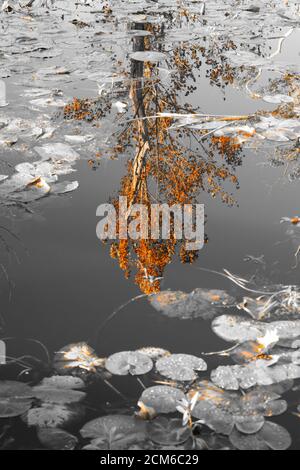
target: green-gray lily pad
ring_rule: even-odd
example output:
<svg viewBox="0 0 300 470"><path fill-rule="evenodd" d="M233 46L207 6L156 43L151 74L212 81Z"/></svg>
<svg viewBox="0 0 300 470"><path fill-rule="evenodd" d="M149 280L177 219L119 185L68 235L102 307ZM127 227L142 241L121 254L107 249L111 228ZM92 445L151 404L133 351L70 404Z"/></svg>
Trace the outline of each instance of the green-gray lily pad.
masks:
<svg viewBox="0 0 300 470"><path fill-rule="evenodd" d="M207 366L206 362L202 359L195 356L184 354L172 354L172 355L159 359L156 364L156 368L160 374L170 379L180 381L191 381L196 379L197 375L194 371L203 371L207 370Z"/></svg>
<svg viewBox="0 0 300 470"><path fill-rule="evenodd" d="M75 390L71 390L60 388L54 389L56 388L41 386L37 386L33 388L34 396L43 402L50 403L62 404L66 404L75 403L81 401L85 398L86 394L85 392Z"/></svg>
<svg viewBox="0 0 300 470"><path fill-rule="evenodd" d="M202 289L198 288L190 293L186 293L181 291L162 291L157 294L150 296L149 300L154 309L171 318L176 318L184 320L199 318L206 320L213 318L220 313L222 307L226 307L235 304L235 299L224 291L220 290L216 290Z"/></svg>
<svg viewBox="0 0 300 470"><path fill-rule="evenodd" d="M126 351L113 354L106 361L105 366L107 370L111 373L115 375L119 375L124 376L129 374L134 375L142 375L147 373L151 371L153 367L153 363L150 357L145 354L141 353L137 351Z"/></svg>
<svg viewBox="0 0 300 470"><path fill-rule="evenodd" d="M284 450L288 449L291 445L291 438L287 430L281 426L275 423L270 422L266 422L262 428L258 433L251 435L246 435L241 433L237 430L234 430L230 436L230 440L233 445L239 450Z"/></svg>
<svg viewBox="0 0 300 470"><path fill-rule="evenodd" d="M74 450L78 443L77 437L63 430L55 428L40 428L37 432L37 436L43 447L47 449L56 450Z"/></svg>
<svg viewBox="0 0 300 470"><path fill-rule="evenodd" d="M20 382L12 381L0 381L0 418L6 418L19 416L27 412L31 407L32 403L32 399L34 395L31 388L27 385Z"/></svg>
<svg viewBox="0 0 300 470"><path fill-rule="evenodd" d="M112 448L113 447L127 445L129 441L134 442L139 439L144 439L146 427L146 423L133 416L121 415L115 414L117 415L109 415L94 419L83 426L80 432L83 438L88 438L93 439L91 445L103 450ZM128 439L130 435L132 439Z"/></svg>
<svg viewBox="0 0 300 470"><path fill-rule="evenodd" d="M171 387L162 385L163 386L154 386L146 389L142 394L139 400L146 406L152 408L159 414L161 413L164 414L175 412L178 402L184 399L185 397L184 393L180 390L176 388Z"/></svg>
<svg viewBox="0 0 300 470"><path fill-rule="evenodd" d="M41 428L54 428L58 427L61 428L67 426L75 422L82 417L82 408L75 406L70 406L62 404L42 403L40 407L31 408L25 416L24 421L30 426L35 426Z"/></svg>
<svg viewBox="0 0 300 470"><path fill-rule="evenodd" d="M182 421L178 419L169 419L169 418L160 416L153 420L148 423L147 427L148 435L153 442L157 444L165 446L178 445L185 443L192 435L191 429L187 426L182 426Z"/></svg>

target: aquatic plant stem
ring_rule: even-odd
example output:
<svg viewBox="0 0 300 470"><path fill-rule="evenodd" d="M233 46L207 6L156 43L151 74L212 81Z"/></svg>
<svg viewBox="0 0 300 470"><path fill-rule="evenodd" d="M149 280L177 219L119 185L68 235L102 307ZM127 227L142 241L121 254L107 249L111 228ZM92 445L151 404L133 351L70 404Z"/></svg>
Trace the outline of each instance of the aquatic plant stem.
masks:
<svg viewBox="0 0 300 470"><path fill-rule="evenodd" d="M148 294L142 294L131 299L120 306L109 315L99 327L96 333L96 345L98 341L100 333L101 333L108 324L121 310L135 301L140 299L143 298L148 297Z"/></svg>

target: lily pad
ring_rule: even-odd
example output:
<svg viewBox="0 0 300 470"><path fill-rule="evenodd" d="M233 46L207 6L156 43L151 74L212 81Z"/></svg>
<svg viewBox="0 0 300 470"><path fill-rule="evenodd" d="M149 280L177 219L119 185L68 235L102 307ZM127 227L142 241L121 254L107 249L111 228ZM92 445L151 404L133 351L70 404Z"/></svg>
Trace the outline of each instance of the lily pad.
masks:
<svg viewBox="0 0 300 470"><path fill-rule="evenodd" d="M41 443L46 449L57 450L74 450L78 443L77 437L63 430L54 428L39 428L37 434L38 438Z"/></svg>
<svg viewBox="0 0 300 470"><path fill-rule="evenodd" d="M156 361L161 358L164 357L169 356L172 354L170 352L164 349L156 347L144 347L138 350L138 352L139 352L146 355L151 359L154 361Z"/></svg>
<svg viewBox="0 0 300 470"><path fill-rule="evenodd" d="M156 368L160 374L165 376L172 380L185 381L191 381L196 379L197 375L194 371L203 371L207 370L207 366L206 362L202 359L191 355L183 354L172 354L171 356L165 357L158 360L156 364Z"/></svg>
<svg viewBox="0 0 300 470"><path fill-rule="evenodd" d="M0 381L0 418L6 418L19 416L27 412L31 408L32 404L32 399L34 395L31 388L25 384L19 382L11 381Z"/></svg>
<svg viewBox="0 0 300 470"><path fill-rule="evenodd" d="M113 354L106 361L105 366L107 370L111 373L115 375L122 375L122 376L130 374L133 375L140 375L145 374L151 371L153 367L153 363L149 356L145 354L139 352L126 351Z"/></svg>
<svg viewBox="0 0 300 470"><path fill-rule="evenodd" d="M84 382L81 378L72 376L63 376L55 375L51 377L47 377L43 379L39 386L47 388L64 389L80 389L85 387L85 383Z"/></svg>
<svg viewBox="0 0 300 470"><path fill-rule="evenodd" d="M221 290L196 289L189 294L179 291L163 291L157 294L150 296L149 300L152 306L158 311L171 318L188 319L201 318L205 320L210 319L222 312L221 309L229 306L235 304L235 299L225 292Z"/></svg>
<svg viewBox="0 0 300 470"><path fill-rule="evenodd" d="M213 384L207 381L202 381L193 386L193 393L198 393L198 400L192 411L192 415L213 430L218 433L229 435L235 427L245 434L253 434L259 431L265 423L265 417L275 416L284 413L287 408L287 404L284 400L280 400L280 395L275 392L269 387L259 387L248 393L244 394L225 391Z"/></svg>
<svg viewBox="0 0 300 470"><path fill-rule="evenodd" d="M258 433L250 436L243 434L236 430L230 435L230 440L233 445L239 450L284 450L288 449L291 445L291 438L287 430L281 426L275 423L266 422L262 428Z"/></svg>
<svg viewBox="0 0 300 470"><path fill-rule="evenodd" d="M103 440L104 442L112 440L112 434L112 433L116 434L113 438L114 442L129 435L136 434L145 433L146 423L132 416L122 415L117 414L115 415L109 415L94 419L83 426L83 428L79 431L83 438Z"/></svg>
<svg viewBox="0 0 300 470"><path fill-rule="evenodd" d="M76 406L71 407L66 405L60 404L46 403L42 403L40 407L31 408L25 416L24 421L30 426L35 426L41 428L55 428L57 427L62 428L70 425L75 422L82 417L82 409Z"/></svg>
<svg viewBox="0 0 300 470"><path fill-rule="evenodd" d="M49 403L62 404L66 404L75 403L81 401L85 398L86 395L87 394L81 391L59 388L56 389L52 387L38 386L33 388L34 396L38 399L44 402Z"/></svg>
<svg viewBox="0 0 300 470"><path fill-rule="evenodd" d="M147 429L148 435L152 441L156 444L165 446L180 445L186 442L192 435L191 429L186 426L182 426L181 420L177 419L170 419L166 417L158 417L147 424Z"/></svg>
<svg viewBox="0 0 300 470"><path fill-rule="evenodd" d="M154 62L154 63L166 60L167 56L163 53L154 51L139 51L131 54L130 53L130 57L132 60L144 62Z"/></svg>
<svg viewBox="0 0 300 470"><path fill-rule="evenodd" d="M79 159L79 155L70 145L62 143L53 143L49 144L45 144L40 147L35 147L35 151L39 154L41 158L45 160L60 161L72 163Z"/></svg>
<svg viewBox="0 0 300 470"><path fill-rule="evenodd" d="M184 399L185 397L184 393L179 389L167 386L152 386L154 387L147 388L142 394L139 400L146 406L152 408L159 414L166 414L171 413L176 411L176 408L179 401Z"/></svg>
<svg viewBox="0 0 300 470"><path fill-rule="evenodd" d="M290 321L275 321L271 324L252 320L249 320L241 316L227 315L223 315L213 320L212 325L213 331L220 337L226 341L240 343L251 341L256 341L259 337L264 337L271 328L275 331L280 340L299 338L300 334L300 320Z"/></svg>
<svg viewBox="0 0 300 470"><path fill-rule="evenodd" d="M260 385L265 386L279 383L287 380L300 378L300 365L288 364L268 365L268 361L259 360L246 365L220 366L211 373L211 380L220 387L229 390L248 389L256 385Z"/></svg>
<svg viewBox="0 0 300 470"><path fill-rule="evenodd" d="M88 372L94 372L98 368L103 368L105 360L98 357L94 350L85 342L81 342L79 343L74 343L67 345L57 352L56 353L54 359L54 367L56 371L60 374L67 375L71 372L74 373L77 369Z"/></svg>

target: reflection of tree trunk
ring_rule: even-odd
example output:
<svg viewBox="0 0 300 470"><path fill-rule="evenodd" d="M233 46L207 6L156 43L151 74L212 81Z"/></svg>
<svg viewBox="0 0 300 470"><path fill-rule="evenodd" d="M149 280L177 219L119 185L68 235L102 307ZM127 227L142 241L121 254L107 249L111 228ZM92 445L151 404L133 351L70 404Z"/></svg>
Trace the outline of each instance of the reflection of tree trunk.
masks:
<svg viewBox="0 0 300 470"><path fill-rule="evenodd" d="M138 144L133 162L132 185L132 194L128 212L130 212L131 205L134 204L137 195L141 189L143 180L142 175L145 166L147 153L150 148L149 142L148 125L146 118L145 120L146 115L144 103L143 89L144 63L141 61L137 61L133 60L131 69L132 83L130 93L130 97L132 100L134 109L135 117L140 118L137 122L137 126ZM133 38L133 51L145 51L145 45L144 36L138 36ZM144 30L144 24L134 23L132 28L135 29Z"/></svg>

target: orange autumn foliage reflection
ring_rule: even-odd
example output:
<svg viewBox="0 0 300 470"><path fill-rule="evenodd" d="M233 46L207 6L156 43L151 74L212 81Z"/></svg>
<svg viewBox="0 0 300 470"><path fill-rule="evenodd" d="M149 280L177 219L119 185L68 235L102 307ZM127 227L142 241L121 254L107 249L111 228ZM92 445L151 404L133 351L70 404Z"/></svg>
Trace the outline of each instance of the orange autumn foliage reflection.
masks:
<svg viewBox="0 0 300 470"><path fill-rule="evenodd" d="M216 142L212 143L213 148L207 149L198 141L192 130L184 127L172 129L173 120L169 117L155 117L161 113L180 112L191 113L191 105L179 103L178 97L188 90L192 92L189 81L194 69L199 63L198 50L192 46L183 50L175 49L172 54L173 75L171 84L167 87L162 82L159 69L155 64L132 61L130 96L133 110L133 116L128 127L121 132L113 152L114 156L118 157L132 149L134 155L128 161L126 174L122 179L118 196L127 196L129 208L134 204L147 205L149 233L151 225L151 203L166 203L170 206L177 204L195 204L199 198L205 191L214 197L219 195L224 202L232 204L234 199L223 189L223 183L227 180L237 186L237 180L233 169L237 164L233 157L240 151L240 147L226 140L226 147L219 147ZM177 253L182 263L193 263L200 254L186 249L186 240L177 240L172 232L169 240L158 239L120 240L113 242L110 249L110 256L118 261L127 278L134 271L135 282L143 293L150 294L159 292L165 269ZM148 45L148 38L134 39L134 50L145 50ZM118 197L112 201L118 214ZM145 25L145 29L154 31L153 25Z"/></svg>

